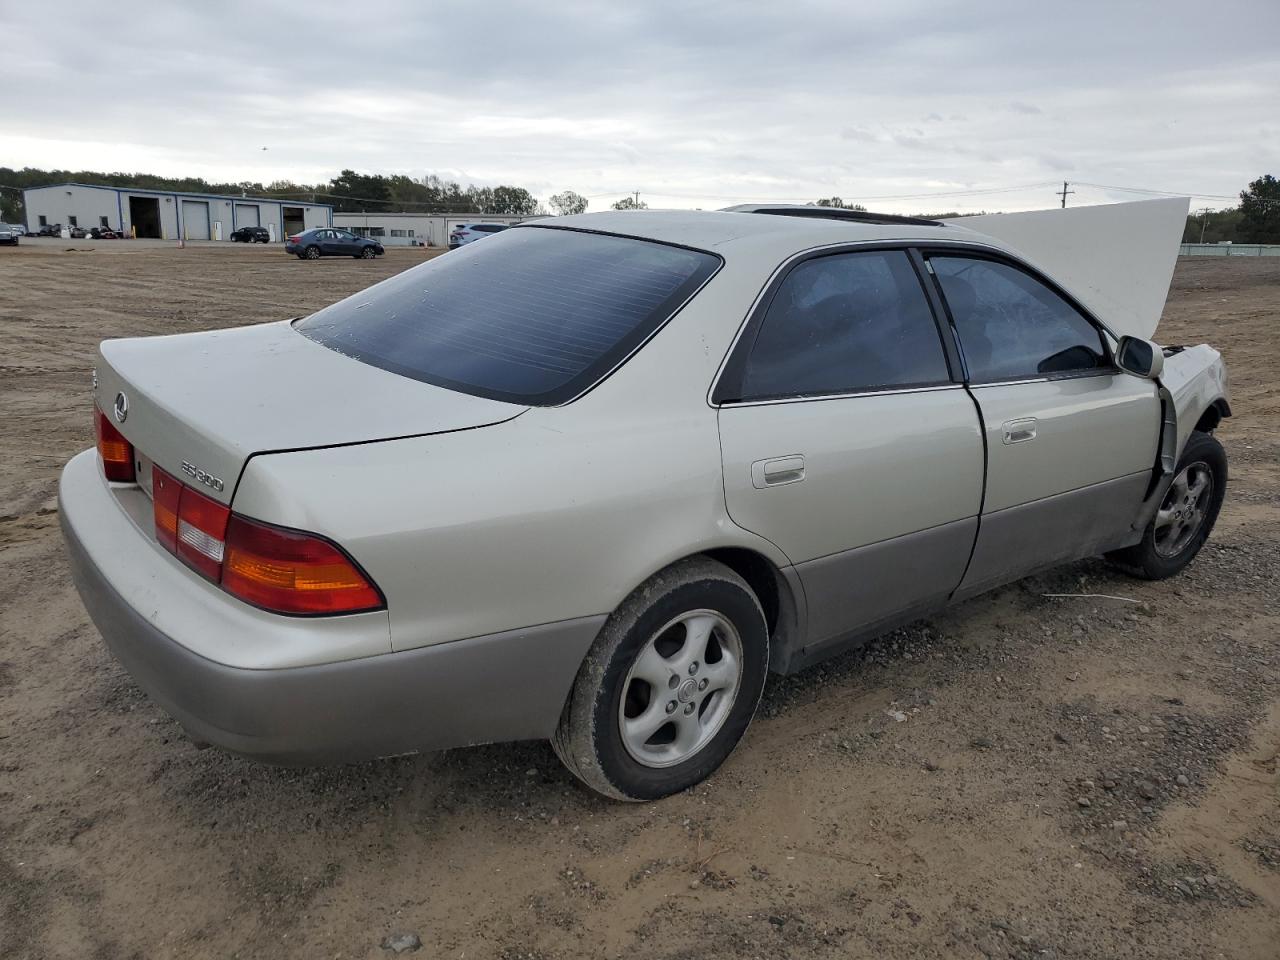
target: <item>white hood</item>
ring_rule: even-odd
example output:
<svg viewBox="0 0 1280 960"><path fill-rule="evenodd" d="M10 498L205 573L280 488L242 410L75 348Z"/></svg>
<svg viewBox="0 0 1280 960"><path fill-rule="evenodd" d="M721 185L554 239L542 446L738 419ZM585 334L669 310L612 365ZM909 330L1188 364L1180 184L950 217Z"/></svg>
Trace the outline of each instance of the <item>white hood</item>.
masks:
<svg viewBox="0 0 1280 960"><path fill-rule="evenodd" d="M1156 330L1166 299L1189 207L1189 198L1168 198L1135 202L1006 214L995 214L953 219L949 223L990 237L1028 260L1065 288L1117 333L1150 339Z"/></svg>

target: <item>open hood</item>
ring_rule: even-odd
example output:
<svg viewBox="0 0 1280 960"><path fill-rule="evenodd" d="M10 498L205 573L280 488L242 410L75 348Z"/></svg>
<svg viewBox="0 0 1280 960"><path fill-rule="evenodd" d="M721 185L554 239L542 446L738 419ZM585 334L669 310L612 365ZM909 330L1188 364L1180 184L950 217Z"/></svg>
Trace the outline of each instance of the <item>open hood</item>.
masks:
<svg viewBox="0 0 1280 960"><path fill-rule="evenodd" d="M1135 202L1018 213L984 215L952 219L948 223L987 236L1032 263L1072 294L1118 334L1151 339L1156 329L1166 300L1189 207L1189 198L1167 198Z"/></svg>

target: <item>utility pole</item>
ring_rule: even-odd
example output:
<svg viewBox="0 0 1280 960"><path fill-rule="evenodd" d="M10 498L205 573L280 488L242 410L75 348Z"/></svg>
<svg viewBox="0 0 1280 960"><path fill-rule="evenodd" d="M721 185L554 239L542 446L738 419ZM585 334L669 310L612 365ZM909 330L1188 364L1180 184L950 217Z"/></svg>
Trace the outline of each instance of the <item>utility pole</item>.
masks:
<svg viewBox="0 0 1280 960"><path fill-rule="evenodd" d="M639 192L637 189L634 193L634 197L636 208L640 207L639 206Z"/></svg>
<svg viewBox="0 0 1280 960"><path fill-rule="evenodd" d="M1200 243L1203 244L1206 230L1208 217L1211 209L1207 207L1202 209L1201 213L1202 215L1202 226L1200 239Z"/></svg>
<svg viewBox="0 0 1280 960"><path fill-rule="evenodd" d="M1068 189L1068 181L1063 181L1063 189L1057 193L1061 196L1061 207L1065 209L1066 203L1066 198L1068 194L1072 194L1076 191Z"/></svg>

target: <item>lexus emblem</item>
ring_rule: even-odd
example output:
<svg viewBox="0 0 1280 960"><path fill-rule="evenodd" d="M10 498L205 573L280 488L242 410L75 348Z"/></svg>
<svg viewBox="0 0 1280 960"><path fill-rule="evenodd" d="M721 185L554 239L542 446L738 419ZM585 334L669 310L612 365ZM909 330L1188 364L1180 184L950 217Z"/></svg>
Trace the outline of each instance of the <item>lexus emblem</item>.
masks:
<svg viewBox="0 0 1280 960"><path fill-rule="evenodd" d="M115 418L117 422L122 423L127 419L128 413L128 398L124 392L118 392L115 398L113 412Z"/></svg>

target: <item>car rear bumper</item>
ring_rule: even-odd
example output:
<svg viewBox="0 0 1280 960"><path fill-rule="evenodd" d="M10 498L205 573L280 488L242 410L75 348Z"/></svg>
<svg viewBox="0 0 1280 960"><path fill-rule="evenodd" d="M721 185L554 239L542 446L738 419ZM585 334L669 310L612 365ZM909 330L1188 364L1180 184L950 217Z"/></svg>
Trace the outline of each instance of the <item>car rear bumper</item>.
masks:
<svg viewBox="0 0 1280 960"><path fill-rule="evenodd" d="M250 669L222 664L194 652L158 626L159 612L136 609L109 580L102 564L130 562L130 550L112 523L122 524L138 535L102 480L84 471L98 462L82 455L67 465L60 488L60 516L74 581L91 618L116 658L157 703L197 739L243 755L288 764L340 762L496 741L547 738L553 733L577 670L605 617L584 618L409 650L323 664L272 669ZM152 580L186 576L176 565L153 576ZM165 583L154 583L149 603L166 594Z"/></svg>

